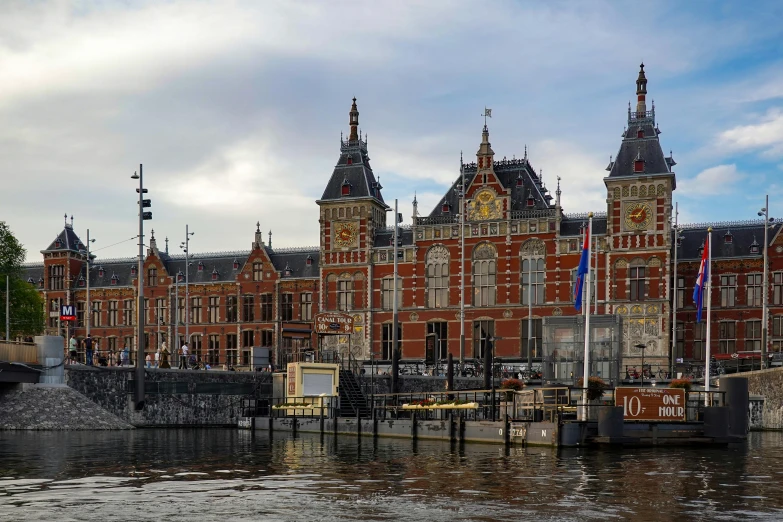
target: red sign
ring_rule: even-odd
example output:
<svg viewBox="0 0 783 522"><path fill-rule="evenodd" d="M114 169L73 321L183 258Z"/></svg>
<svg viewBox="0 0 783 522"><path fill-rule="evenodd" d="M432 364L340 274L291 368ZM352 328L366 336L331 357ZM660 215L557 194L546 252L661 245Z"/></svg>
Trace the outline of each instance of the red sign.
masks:
<svg viewBox="0 0 783 522"><path fill-rule="evenodd" d="M686 421L686 406L685 389L645 387L641 388L622 387L615 390L615 405L624 407L624 420L655 421Z"/></svg>
<svg viewBox="0 0 783 522"><path fill-rule="evenodd" d="M321 313L316 315L314 319L316 332L321 335L336 334L340 334L347 335L353 333L353 318L351 315L339 313Z"/></svg>

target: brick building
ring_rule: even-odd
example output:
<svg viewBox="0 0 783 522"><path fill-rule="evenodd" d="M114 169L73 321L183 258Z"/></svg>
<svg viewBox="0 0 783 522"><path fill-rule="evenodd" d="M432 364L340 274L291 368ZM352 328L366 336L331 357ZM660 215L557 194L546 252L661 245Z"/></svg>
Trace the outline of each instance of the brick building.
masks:
<svg viewBox="0 0 783 522"><path fill-rule="evenodd" d="M29 281L41 290L50 312L47 332L67 334L59 319L60 303L76 304L78 319L74 333L85 336L86 280L91 280L91 332L105 349L116 350L135 343L135 294L139 277L144 277L147 345L152 352L164 338L184 341L185 327L173 325L185 315L184 270L189 270L190 346L195 354L214 364L248 365L251 346L269 346L277 357L321 344L364 359L389 360L392 346L392 297L398 293L401 348L404 359L423 359L425 335L438 333L438 356L460 353L461 194L465 197L464 253L466 357L481 357L488 337L496 337L496 356L526 359L529 347L539 359L543 318L576 315L571 296L588 216L564 212L559 179L554 195L547 189L525 152L521 159L496 158L485 124L474 162L464 163L452 186L428 216L420 215L416 199L412 204L412 225L400 228L397 290L393 283L393 229L386 224L390 208L372 171L366 141L358 134L359 112L354 98L349 114L350 134L341 143L338 160L319 200L320 246L315 248L275 249L264 243L258 223L250 250L190 255L190 267L183 257L158 248L153 233L141 275L136 273L136 258L92 260L88 275L85 247L69 223L43 253L43 263L27 266ZM647 80L642 66L637 78L637 109L628 108L626 128L617 155L607 166L605 211L596 213L593 222L595 253L592 311L622 317L622 352L627 360L640 356L630 348L644 342L647 360L666 364L670 357L672 264L673 260L672 193L676 186L673 157L663 155L654 108L646 109ZM757 294L763 224L715 224L714 228L726 237L715 241L715 304L733 284L735 301L717 309L713 351L758 348L756 333L761 307ZM706 226L682 227L679 257L676 358L703 359L690 296L698 261L698 244L706 234ZM776 225L771 236L771 274L771 344L780 349L783 311L783 240ZM342 311L354 316L354 333L317 339L311 319L319 311ZM528 346L528 328L532 328L534 343Z"/></svg>

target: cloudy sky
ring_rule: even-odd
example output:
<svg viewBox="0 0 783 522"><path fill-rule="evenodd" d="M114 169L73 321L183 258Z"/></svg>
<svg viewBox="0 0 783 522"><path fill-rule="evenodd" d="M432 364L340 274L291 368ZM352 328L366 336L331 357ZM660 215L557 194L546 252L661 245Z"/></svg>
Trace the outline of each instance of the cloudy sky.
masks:
<svg viewBox="0 0 783 522"><path fill-rule="evenodd" d="M783 2L609 2L329 1L133 1L57 2L13 0L0 3L0 219L8 222L34 262L62 228L64 214L73 215L75 229L84 241L88 227L99 257L134 256L137 225L135 182L128 178L142 163L155 219L147 224L178 253L186 222L194 232L192 252L248 249L258 220L264 231L272 230L275 248L318 244L318 200L338 157L340 133L346 132L351 98L356 95L376 175L380 176L387 202L398 198L406 217L415 191L426 214L458 174L460 150L470 160L479 146L483 107L493 108L489 134L497 157L523 156L526 144L531 162L552 190L560 175L566 211L605 210L603 177L610 156L617 152L640 61L644 60L664 149L674 151L681 222L754 218L768 192L774 216L783 214Z"/></svg>

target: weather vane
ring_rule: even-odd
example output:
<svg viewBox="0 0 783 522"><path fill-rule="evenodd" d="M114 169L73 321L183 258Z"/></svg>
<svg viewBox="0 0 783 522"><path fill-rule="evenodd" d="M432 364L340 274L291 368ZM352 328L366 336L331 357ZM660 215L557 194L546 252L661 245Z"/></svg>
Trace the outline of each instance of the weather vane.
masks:
<svg viewBox="0 0 783 522"><path fill-rule="evenodd" d="M485 127L487 124L487 117L491 118L492 116L492 109L487 108L485 107L483 115L484 117L485 123Z"/></svg>

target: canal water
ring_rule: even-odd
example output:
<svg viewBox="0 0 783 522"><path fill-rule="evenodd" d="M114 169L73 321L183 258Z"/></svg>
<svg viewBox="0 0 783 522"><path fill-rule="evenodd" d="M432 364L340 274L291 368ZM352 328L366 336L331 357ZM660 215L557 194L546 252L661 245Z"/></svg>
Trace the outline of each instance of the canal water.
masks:
<svg viewBox="0 0 783 522"><path fill-rule="evenodd" d="M351 520L502 521L537 520L783 520L783 433L752 433L747 444L713 449L555 450L551 448L509 448L475 444L461 445L386 439L358 441L353 437L277 434L205 429L201 430L137 430L130 432L0 432L0 521L78 521L173 520L210 521L254 520L339 521Z"/></svg>

